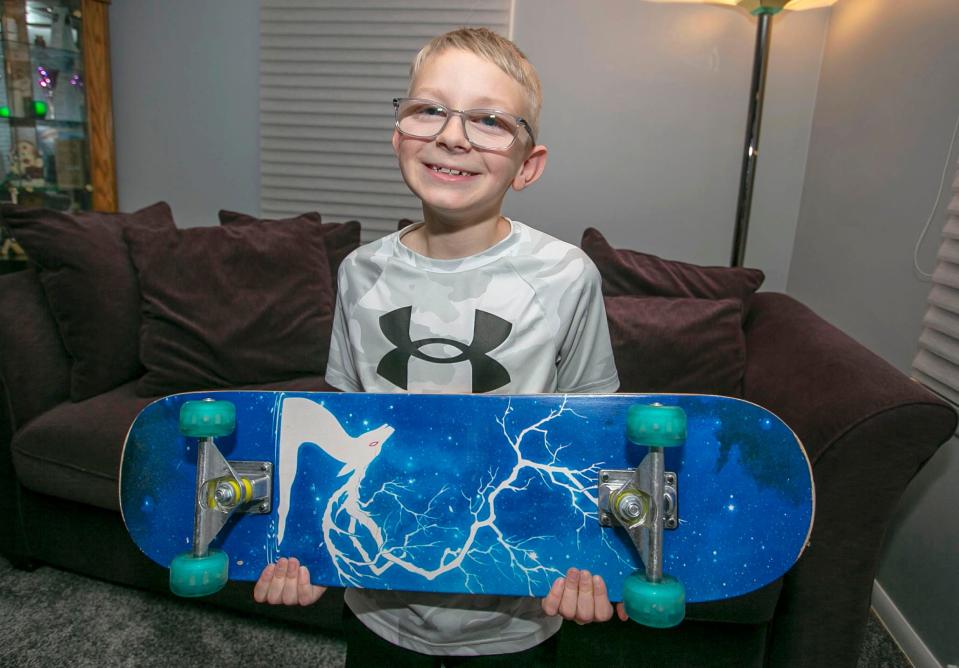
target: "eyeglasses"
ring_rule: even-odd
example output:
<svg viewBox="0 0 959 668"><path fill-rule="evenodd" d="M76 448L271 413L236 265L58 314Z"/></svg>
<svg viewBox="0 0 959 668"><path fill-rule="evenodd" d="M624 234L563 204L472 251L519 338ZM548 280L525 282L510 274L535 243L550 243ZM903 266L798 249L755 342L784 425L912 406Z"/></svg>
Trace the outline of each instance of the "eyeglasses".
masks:
<svg viewBox="0 0 959 668"><path fill-rule="evenodd" d="M515 141L521 127L527 131L534 144L535 140L531 127L525 119L503 111L487 109L453 110L435 101L415 98L394 98L395 126L399 132L408 136L423 139L431 139L442 133L451 117L457 115L462 118L466 137L472 146L480 149L503 150L510 148Z"/></svg>

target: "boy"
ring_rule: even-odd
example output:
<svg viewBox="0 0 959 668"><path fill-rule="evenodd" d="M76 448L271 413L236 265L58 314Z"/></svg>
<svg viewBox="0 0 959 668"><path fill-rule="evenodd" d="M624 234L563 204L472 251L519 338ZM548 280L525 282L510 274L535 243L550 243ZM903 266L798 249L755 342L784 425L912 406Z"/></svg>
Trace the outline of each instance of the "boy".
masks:
<svg viewBox="0 0 959 668"><path fill-rule="evenodd" d="M542 93L535 70L513 43L485 29L460 29L434 39L419 53L411 68L409 97L394 101L396 121L392 142L405 183L422 201L424 221L358 249L341 265L327 382L347 392L607 393L618 388L598 272L581 250L501 215L502 202L510 187L521 191L539 179L546 165L547 148L535 142ZM556 641L550 641L564 618L582 623L608 620L614 614L601 578L571 568L543 600L486 596L459 596L349 589L345 594L349 666L381 661L434 665L429 655L468 656L525 653L511 658L551 665ZM309 573L293 558L266 567L253 593L258 602L308 605L316 601L325 589L309 584Z"/></svg>

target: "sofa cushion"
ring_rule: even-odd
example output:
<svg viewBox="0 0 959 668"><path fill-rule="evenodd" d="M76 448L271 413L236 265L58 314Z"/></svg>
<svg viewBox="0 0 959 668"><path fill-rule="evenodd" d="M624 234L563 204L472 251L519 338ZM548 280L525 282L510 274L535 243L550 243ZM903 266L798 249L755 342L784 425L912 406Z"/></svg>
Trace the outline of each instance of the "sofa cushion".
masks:
<svg viewBox="0 0 959 668"><path fill-rule="evenodd" d="M89 399L77 402L65 402L44 413L17 432L11 442L12 458L20 483L28 489L81 503L119 510L118 489L119 460L124 440L134 417L151 400L136 396L133 381Z"/></svg>
<svg viewBox="0 0 959 668"><path fill-rule="evenodd" d="M342 223L321 223L321 215L317 212L309 212L287 219L260 219L246 214L225 210L219 210L219 218L221 225L239 225L255 223L286 223L298 220L308 220L320 226L332 278L332 286L336 287L337 272L343 259L360 245L361 224L357 221L350 221Z"/></svg>
<svg viewBox="0 0 959 668"><path fill-rule="evenodd" d="M738 298L743 304L743 314L748 313L749 301L764 279L764 275L760 270L747 268L707 267L677 261L667 260L648 254L630 250L613 249L599 231L589 227L582 236L581 247L596 265L602 277L604 295L609 296L631 295L712 299Z"/></svg>
<svg viewBox="0 0 959 668"><path fill-rule="evenodd" d="M218 388L322 374L325 370L331 332L334 297L321 228L307 219L280 225L245 225L166 230L127 229L126 237L140 280L143 319L140 354L147 372L138 383L138 394L147 396L192 389Z"/></svg>
<svg viewBox="0 0 959 668"><path fill-rule="evenodd" d="M63 343L71 359L70 396L75 401L79 401L113 388L140 375L142 370L138 355L138 338L140 326L139 295L136 273L129 258L123 235L123 229L173 230L175 225L169 205L162 202L129 214L85 212L73 214L43 209L22 209L8 205L3 208L4 221L40 272L40 279L48 302L58 326Z"/></svg>
<svg viewBox="0 0 959 668"><path fill-rule="evenodd" d="M132 422L140 411L154 399L138 396L134 381L82 402L65 402L48 411L22 428L11 441L12 458L20 483L30 490L79 503L115 510L119 510L118 477L120 459L124 442ZM292 391L336 391L320 376L309 376L286 381L246 386L236 389Z"/></svg>
<svg viewBox="0 0 959 668"><path fill-rule="evenodd" d="M37 273L32 268L0 277L0 312L6 315L0 319L0 378L8 389L7 394L14 420L14 428L25 423L45 410L69 398L70 376L70 362L59 335L56 323L49 309Z"/></svg>
<svg viewBox="0 0 959 668"><path fill-rule="evenodd" d="M620 392L649 392L704 393L741 396L745 362L745 339L742 327L742 303L736 299L704 299L620 296L604 298L616 366L620 377Z"/></svg>

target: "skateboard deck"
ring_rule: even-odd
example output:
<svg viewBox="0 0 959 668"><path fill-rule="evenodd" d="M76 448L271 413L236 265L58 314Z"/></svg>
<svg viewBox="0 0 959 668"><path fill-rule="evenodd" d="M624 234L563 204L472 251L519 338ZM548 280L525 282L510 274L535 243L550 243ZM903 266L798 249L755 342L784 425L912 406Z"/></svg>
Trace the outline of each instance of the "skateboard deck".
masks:
<svg viewBox="0 0 959 668"><path fill-rule="evenodd" d="M194 519L197 508L215 504L212 491L198 492L198 439L182 435L177 417L184 402L211 399L235 405L235 431L213 439L226 461L253 462L272 473L271 488L250 512L232 514L212 543L227 555L230 579L255 581L264 566L282 556L297 556L309 569L315 584L409 591L545 596L554 580L572 566L603 576L613 601L621 600L624 580L644 564L629 534L602 507L602 485L612 472L639 468L647 450L627 440L625 422L629 406L656 404L681 408L686 420L685 444L663 449L667 484L673 495L663 510L662 570L683 582L687 602L718 600L745 594L779 578L800 556L809 538L815 510L810 462L793 432L776 416L753 403L725 397L697 395L439 395L229 391L176 394L146 406L131 426L121 458L120 497L123 519L132 538L145 554L164 567L196 543Z"/></svg>

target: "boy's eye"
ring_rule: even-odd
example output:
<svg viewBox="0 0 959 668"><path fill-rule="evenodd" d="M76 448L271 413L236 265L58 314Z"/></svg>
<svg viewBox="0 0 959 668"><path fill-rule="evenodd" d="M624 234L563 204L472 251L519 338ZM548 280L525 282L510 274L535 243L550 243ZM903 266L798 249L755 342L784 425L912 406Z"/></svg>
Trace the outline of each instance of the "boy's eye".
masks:
<svg viewBox="0 0 959 668"><path fill-rule="evenodd" d="M429 116L441 116L445 115L445 111L442 107L436 106L429 106L421 109L419 113Z"/></svg>
<svg viewBox="0 0 959 668"><path fill-rule="evenodd" d="M474 117L470 119L472 123L479 128L487 131L506 132L512 132L513 128L512 124L508 118L496 114L486 113Z"/></svg>

